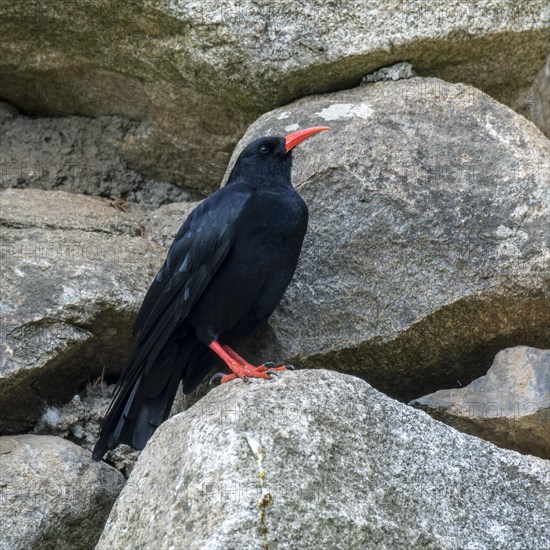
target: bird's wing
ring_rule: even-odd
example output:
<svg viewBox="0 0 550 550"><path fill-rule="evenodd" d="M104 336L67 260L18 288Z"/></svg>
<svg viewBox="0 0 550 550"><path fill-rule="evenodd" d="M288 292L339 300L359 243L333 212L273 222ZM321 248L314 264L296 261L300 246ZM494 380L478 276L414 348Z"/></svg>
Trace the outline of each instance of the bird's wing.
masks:
<svg viewBox="0 0 550 550"><path fill-rule="evenodd" d="M184 309L183 319L200 296L204 288L216 271L228 252L235 236L236 225L240 214L251 195L250 191L234 192L229 197L226 188L222 188L198 205L180 228L163 264L148 291L136 319L133 330L134 335L140 332L143 338L165 309L177 295L181 295Z"/></svg>
<svg viewBox="0 0 550 550"><path fill-rule="evenodd" d="M134 334L139 333L138 340L134 352L122 374L112 402L116 402L116 397L134 384L140 374L149 375L156 359L175 329L186 317L228 254L234 242L240 214L252 194L247 188L240 191L224 187L202 202L190 215L180 229L168 253L165 261L148 291L138 314L134 328Z"/></svg>

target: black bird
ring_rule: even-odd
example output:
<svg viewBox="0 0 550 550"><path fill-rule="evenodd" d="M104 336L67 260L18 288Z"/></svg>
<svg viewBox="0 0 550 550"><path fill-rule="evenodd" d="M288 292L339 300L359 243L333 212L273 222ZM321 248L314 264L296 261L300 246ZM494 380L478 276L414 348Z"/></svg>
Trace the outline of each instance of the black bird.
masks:
<svg viewBox="0 0 550 550"><path fill-rule="evenodd" d="M195 208L180 228L163 264L145 297L132 332L138 335L136 346L119 380L93 452L93 459L99 462L107 451L123 443L142 450L155 430L168 416L181 380L184 393L190 393L209 372L219 355L234 374L222 376L222 384L235 378L255 377L269 379L270 363L254 367L228 346L234 339L247 335L270 316L282 297L295 271L307 226L308 212L306 205L291 184L292 149L305 139L328 128L316 127L295 132L285 137L263 137L252 142L240 154L226 185L215 192Z"/></svg>

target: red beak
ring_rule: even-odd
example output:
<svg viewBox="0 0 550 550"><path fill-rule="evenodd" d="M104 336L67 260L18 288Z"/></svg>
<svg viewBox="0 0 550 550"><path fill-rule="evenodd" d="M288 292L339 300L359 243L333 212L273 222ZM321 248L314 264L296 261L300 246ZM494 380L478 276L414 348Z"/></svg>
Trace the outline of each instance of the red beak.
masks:
<svg viewBox="0 0 550 550"><path fill-rule="evenodd" d="M297 131L288 135L285 137L286 145L286 151L287 153L293 149L297 145L309 137L323 131L331 129L328 127L319 126L321 127L313 127Z"/></svg>

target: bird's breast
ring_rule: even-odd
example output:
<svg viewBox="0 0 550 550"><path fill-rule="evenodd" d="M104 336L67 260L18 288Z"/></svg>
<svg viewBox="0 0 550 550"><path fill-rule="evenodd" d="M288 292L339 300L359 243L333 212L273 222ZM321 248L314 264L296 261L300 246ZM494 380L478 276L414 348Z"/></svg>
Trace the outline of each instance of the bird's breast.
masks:
<svg viewBox="0 0 550 550"><path fill-rule="evenodd" d="M254 240L261 240L266 244L271 242L278 243L302 237L307 227L308 215L307 207L302 199L294 190L290 189L283 192L271 191L258 192L248 204L243 220L243 226L240 234L244 237Z"/></svg>

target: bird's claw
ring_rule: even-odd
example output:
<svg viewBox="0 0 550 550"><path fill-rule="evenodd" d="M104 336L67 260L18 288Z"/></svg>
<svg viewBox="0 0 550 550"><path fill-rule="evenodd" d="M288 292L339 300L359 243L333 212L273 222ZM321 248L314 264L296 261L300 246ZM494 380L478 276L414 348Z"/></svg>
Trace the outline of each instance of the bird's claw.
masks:
<svg viewBox="0 0 550 550"><path fill-rule="evenodd" d="M216 379L220 379L223 377L223 373L217 372L219 373L214 374L211 378L209 382L209 385L212 385Z"/></svg>
<svg viewBox="0 0 550 550"><path fill-rule="evenodd" d="M292 365L279 364L278 366L274 367L270 367L266 372L266 374L270 375L279 376L281 371L295 370L293 369L296 368Z"/></svg>
<svg viewBox="0 0 550 550"><path fill-rule="evenodd" d="M267 367L268 372L269 371L274 370L295 370L294 366L290 364L278 363L277 364L273 362L269 361L263 364L263 366Z"/></svg>
<svg viewBox="0 0 550 550"><path fill-rule="evenodd" d="M238 377L234 374L230 374L216 373L210 380L209 384L212 385L215 380L219 378L220 380L220 384L224 384Z"/></svg>

